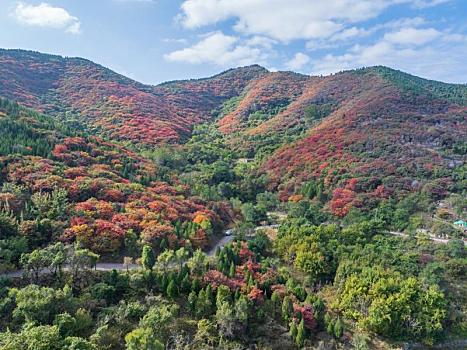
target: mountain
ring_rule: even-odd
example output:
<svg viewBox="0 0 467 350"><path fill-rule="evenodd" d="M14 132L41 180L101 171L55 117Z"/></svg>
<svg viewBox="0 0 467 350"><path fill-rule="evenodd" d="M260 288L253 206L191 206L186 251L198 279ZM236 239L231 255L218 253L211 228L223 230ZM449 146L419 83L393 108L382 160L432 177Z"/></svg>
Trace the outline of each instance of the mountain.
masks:
<svg viewBox="0 0 467 350"><path fill-rule="evenodd" d="M0 349L137 349L143 348L226 349L284 349L356 347L386 349L403 346L448 348L464 345L467 308L465 224L466 209L467 87L422 79L385 67L372 67L315 77L289 72L269 72L258 65L232 69L206 79L167 82L156 86L143 85L87 60L16 50L0 50Z"/></svg>
<svg viewBox="0 0 467 350"><path fill-rule="evenodd" d="M189 243L195 247L204 248L209 242L209 234L220 230L222 211L209 210L209 203L191 195L189 189L173 180L173 185L159 180L159 170L152 161L119 144L94 136L89 136L63 125L51 117L23 107L9 100L0 98L0 215L0 241L11 237L5 227L5 213L21 218L13 224L14 230L29 241L30 246L39 246L58 239L69 242L76 239L95 252L107 254L122 250L124 243L129 253L128 239L145 239L148 243L170 247ZM20 256L9 256L6 250L0 254L0 271L16 261ZM208 233L191 220L201 222L208 217L212 225ZM173 228L168 222L178 223Z"/></svg>
<svg viewBox="0 0 467 350"><path fill-rule="evenodd" d="M424 191L433 201L465 188L465 163L467 128L465 121L467 110L467 86L430 81L385 67L370 67L327 76L313 77L290 72L270 72L257 65L230 70L206 79L167 82L156 86L141 84L94 63L80 58L69 58L19 50L0 50L0 95L64 120L84 125L89 133L117 141L129 141L135 145L149 146L164 143L185 143L195 125L216 121L228 147L239 157L255 158L261 172L269 176L268 188L279 192L282 201L300 192L303 184L311 181L326 189L325 197L335 214L345 215L351 207L393 198L398 200L410 192Z"/></svg>
<svg viewBox="0 0 467 350"><path fill-rule="evenodd" d="M153 144L164 142L175 142L189 135L193 125L209 120L211 111L227 99L239 95L249 81L265 73L266 69L256 66L228 71L208 79L193 80L167 83L156 86L150 86L139 83L92 62L81 58L65 58L58 56L20 50L0 50L0 95L32 108L51 114L77 118L92 131L119 140L128 140L134 143Z"/></svg>

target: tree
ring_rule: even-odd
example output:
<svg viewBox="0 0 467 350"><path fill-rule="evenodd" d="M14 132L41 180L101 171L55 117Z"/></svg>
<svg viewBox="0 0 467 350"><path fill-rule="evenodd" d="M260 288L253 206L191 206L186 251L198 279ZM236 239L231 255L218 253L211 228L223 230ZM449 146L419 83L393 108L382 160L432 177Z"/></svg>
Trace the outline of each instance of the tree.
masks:
<svg viewBox="0 0 467 350"><path fill-rule="evenodd" d="M173 323L179 311L179 306L175 304L169 304L165 303L161 300L158 305L152 306L140 321L139 327L150 329L156 338L162 341L166 341L172 332Z"/></svg>
<svg viewBox="0 0 467 350"><path fill-rule="evenodd" d="M46 325L36 326L33 324L26 324L20 333L13 333L9 331L5 333L0 333L0 349L5 350L59 350L63 349L62 344L62 340L57 326L52 326Z"/></svg>
<svg viewBox="0 0 467 350"><path fill-rule="evenodd" d="M39 279L39 275L41 271L49 267L52 263L52 258L48 251L41 249L37 249L28 254L22 254L20 261L23 268L27 274L32 274L32 279L33 283L37 283Z"/></svg>
<svg viewBox="0 0 467 350"><path fill-rule="evenodd" d="M230 290L227 286L223 285L221 285L217 288L216 301L216 306L219 308L222 303L225 302L229 302L230 300Z"/></svg>
<svg viewBox="0 0 467 350"><path fill-rule="evenodd" d="M159 340L155 338L152 330L148 328L136 328L125 336L126 348L128 350L164 350L165 348L163 344Z"/></svg>
<svg viewBox="0 0 467 350"><path fill-rule="evenodd" d="M209 316L212 312L212 302L208 295L207 294L205 289L201 289L198 295L197 301L196 304L196 314L198 318L201 318Z"/></svg>
<svg viewBox="0 0 467 350"><path fill-rule="evenodd" d="M178 287L177 287L173 278L171 278L169 284L168 284L166 292L168 296L172 299L176 298L178 295Z"/></svg>
<svg viewBox="0 0 467 350"><path fill-rule="evenodd" d="M216 322L218 326L221 337L232 338L234 334L235 328L234 330L235 324L235 317L231 305L227 302L221 302L217 310L216 315Z"/></svg>
<svg viewBox="0 0 467 350"><path fill-rule="evenodd" d="M196 291L193 290L189 293L188 298L188 302L189 308L191 312L192 315L195 315L197 299L198 298L197 295Z"/></svg>
<svg viewBox="0 0 467 350"><path fill-rule="evenodd" d="M294 309L293 308L293 304L291 300L287 295L286 297L284 297L282 305L282 315L284 319L284 320L288 321L291 317L293 314Z"/></svg>
<svg viewBox="0 0 467 350"><path fill-rule="evenodd" d="M205 273L207 260L206 255L202 251L198 249L194 253L192 257L188 260L187 265L190 269L191 273L195 275L196 276L201 276Z"/></svg>
<svg viewBox="0 0 467 350"><path fill-rule="evenodd" d="M185 262L189 252L188 251L185 247L180 247L175 253L175 257L179 264L179 267L181 271L184 262Z"/></svg>
<svg viewBox="0 0 467 350"><path fill-rule="evenodd" d="M306 333L304 324L304 320L302 319L299 324L299 325L297 329L297 334L295 340L296 343L299 348L303 347L305 339Z"/></svg>
<svg viewBox="0 0 467 350"><path fill-rule="evenodd" d="M338 317L334 325L334 336L338 339L343 336L344 330L344 324L341 318L339 317Z"/></svg>
<svg viewBox="0 0 467 350"><path fill-rule="evenodd" d="M297 335L297 328L296 323L295 321L291 321L289 330L289 334L291 337L291 338L295 340Z"/></svg>
<svg viewBox="0 0 467 350"><path fill-rule="evenodd" d="M279 294L275 291L272 294L271 299L273 311L273 317L275 318L277 315L277 310L279 309L281 301Z"/></svg>
<svg viewBox="0 0 467 350"><path fill-rule="evenodd" d="M159 254L157 258L158 263L160 263L162 264L164 275L165 273L166 275L168 266L171 264L175 257L174 252L173 250L166 250Z"/></svg>
<svg viewBox="0 0 467 350"><path fill-rule="evenodd" d="M142 255L142 263L144 268L148 270L152 271L156 261L155 258L154 252L151 246L146 244L143 248Z"/></svg>
<svg viewBox="0 0 467 350"><path fill-rule="evenodd" d="M32 284L20 289L10 289L9 296L16 300L16 308L14 311L17 316L23 317L28 322L34 322L40 324L50 324L58 313L66 310L69 308L71 301L71 289L66 286L61 290L56 290L46 287L42 287Z"/></svg>
<svg viewBox="0 0 467 350"><path fill-rule="evenodd" d="M98 350L96 346L94 344L87 340L79 337L66 337L64 341L64 349L71 350Z"/></svg>

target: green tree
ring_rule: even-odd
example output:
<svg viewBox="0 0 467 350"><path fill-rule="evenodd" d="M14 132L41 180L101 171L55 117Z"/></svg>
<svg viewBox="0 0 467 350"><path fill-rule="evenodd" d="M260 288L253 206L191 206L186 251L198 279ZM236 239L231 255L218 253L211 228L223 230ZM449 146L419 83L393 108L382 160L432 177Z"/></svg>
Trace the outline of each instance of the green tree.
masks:
<svg viewBox="0 0 467 350"><path fill-rule="evenodd" d="M344 324L341 318L339 317L338 317L334 325L334 335L337 339L341 338L344 332Z"/></svg>
<svg viewBox="0 0 467 350"><path fill-rule="evenodd" d="M291 300L287 295L286 297L284 297L282 304L282 317L287 321L290 319L293 314L293 304Z"/></svg>
<svg viewBox="0 0 467 350"><path fill-rule="evenodd" d="M40 324L50 324L53 320L56 314L65 311L71 307L71 289L65 286L63 290L56 290L46 287L42 287L32 284L20 289L10 289L9 296L15 299L16 303L14 314L19 317L23 317L28 322L34 322Z"/></svg>
<svg viewBox="0 0 467 350"><path fill-rule="evenodd" d="M197 298L198 298L197 294L194 290L190 292L188 296L188 302L189 308L191 312L192 315L195 315L196 309Z"/></svg>
<svg viewBox="0 0 467 350"><path fill-rule="evenodd" d="M207 259L206 255L202 251L198 249L194 253L192 257L188 260L187 265L190 269L191 273L196 276L201 276L205 273L206 269Z"/></svg>
<svg viewBox="0 0 467 350"><path fill-rule="evenodd" d="M132 331L125 336L126 350L164 350L165 348L163 344L159 340L155 338L152 330L148 328L137 328Z"/></svg>
<svg viewBox="0 0 467 350"><path fill-rule="evenodd" d="M5 333L0 333L0 349L5 350L59 350L63 349L63 343L59 333L59 330L57 326L52 326L46 325L36 326L33 324L26 324L23 328L20 333L13 333L9 331Z"/></svg>
<svg viewBox="0 0 467 350"><path fill-rule="evenodd" d="M156 261L155 258L154 252L151 246L147 245L146 244L143 248L142 255L142 263L144 268L148 270L152 271Z"/></svg>
<svg viewBox="0 0 467 350"><path fill-rule="evenodd" d="M297 329L297 334L295 340L296 343L299 348L303 347L305 339L306 333L305 327L304 326L304 322L303 318L302 318Z"/></svg>
<svg viewBox="0 0 467 350"><path fill-rule="evenodd" d="M172 299L176 298L178 295L178 288L173 278L172 279L171 278L167 287L166 294Z"/></svg>
<svg viewBox="0 0 467 350"><path fill-rule="evenodd" d="M295 340L297 335L297 327L295 321L293 321L290 323L289 334L291 337L291 338Z"/></svg>

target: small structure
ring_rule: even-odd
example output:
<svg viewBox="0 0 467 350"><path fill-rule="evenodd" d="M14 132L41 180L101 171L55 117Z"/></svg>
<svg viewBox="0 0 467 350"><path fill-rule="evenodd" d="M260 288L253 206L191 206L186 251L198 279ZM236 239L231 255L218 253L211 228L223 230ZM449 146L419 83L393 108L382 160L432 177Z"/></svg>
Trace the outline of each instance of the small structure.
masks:
<svg viewBox="0 0 467 350"><path fill-rule="evenodd" d="M454 225L465 230L467 229L467 222L463 220L458 220L453 223Z"/></svg>

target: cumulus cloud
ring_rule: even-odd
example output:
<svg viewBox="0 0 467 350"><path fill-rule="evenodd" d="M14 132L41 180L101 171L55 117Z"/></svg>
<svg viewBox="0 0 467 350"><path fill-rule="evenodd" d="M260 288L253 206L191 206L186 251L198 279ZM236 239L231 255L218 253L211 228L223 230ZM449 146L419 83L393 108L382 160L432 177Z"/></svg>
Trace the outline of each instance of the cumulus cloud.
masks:
<svg viewBox="0 0 467 350"><path fill-rule="evenodd" d="M232 18L237 20L233 28L242 34L265 35L277 40L285 41L300 39L327 38L344 28L344 23L354 23L372 18L380 14L384 9L401 0L363 0L356 2L352 0L337 0L315 1L293 0L284 1L280 0L239 0L235 1L225 0L187 0L181 5L182 13L180 19L183 25L188 28L198 28L203 26L217 23Z"/></svg>
<svg viewBox="0 0 467 350"><path fill-rule="evenodd" d="M68 11L63 8L52 6L46 3L41 3L38 5L31 5L20 2L17 5L12 14L17 20L19 22L25 25L63 29L68 33L77 34L81 33L81 24L78 18L71 15Z"/></svg>
<svg viewBox="0 0 467 350"><path fill-rule="evenodd" d="M328 38L356 23L375 18L390 6L405 3L417 8L423 8L438 5L449 0L316 0L312 1L308 0L218 0L185 0L182 4L179 19L186 28L198 28L227 20L235 20L233 29L240 33L250 35L262 35L285 42L297 39L317 39Z"/></svg>
<svg viewBox="0 0 467 350"><path fill-rule="evenodd" d="M291 60L286 63L286 67L291 70L299 70L303 68L310 60L309 56L301 52L299 52L295 54L295 55Z"/></svg>
<svg viewBox="0 0 467 350"><path fill-rule="evenodd" d="M245 65L256 63L261 63L265 61L267 54L257 46L251 45L247 43L241 42L239 38L234 36L226 35L219 31L204 36L200 41L189 47L179 50L174 51L164 56L166 60L174 62L184 62L193 64L212 63L220 66Z"/></svg>

